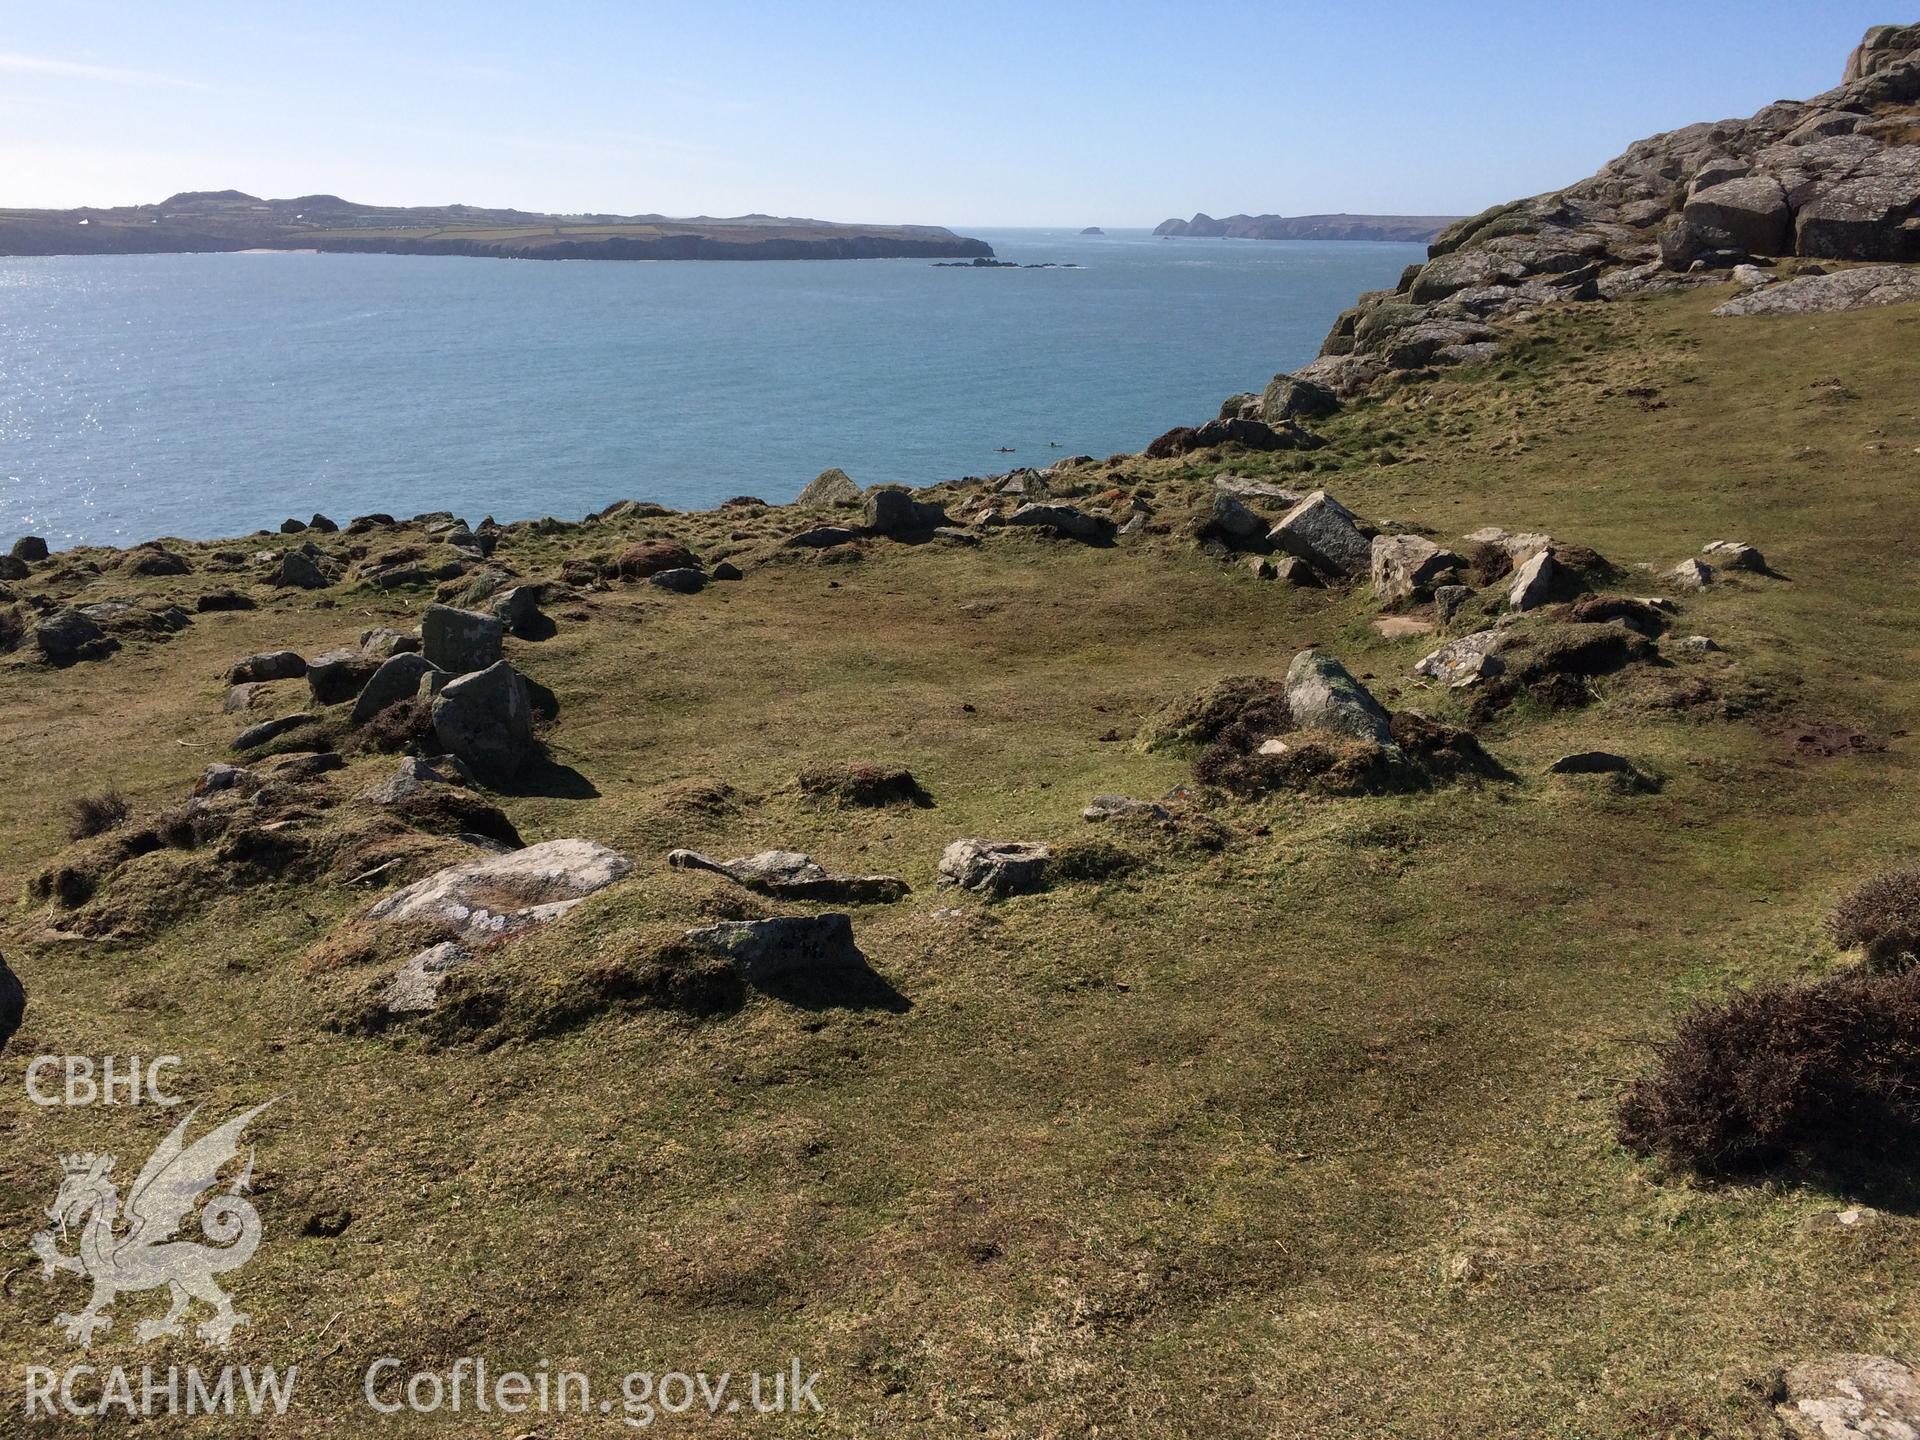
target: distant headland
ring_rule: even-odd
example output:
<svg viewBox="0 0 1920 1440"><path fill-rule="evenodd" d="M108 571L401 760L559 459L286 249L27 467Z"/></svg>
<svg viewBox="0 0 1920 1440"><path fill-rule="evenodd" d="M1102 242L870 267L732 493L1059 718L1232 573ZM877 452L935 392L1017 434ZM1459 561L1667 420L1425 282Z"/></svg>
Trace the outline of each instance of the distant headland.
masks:
<svg viewBox="0 0 1920 1440"><path fill-rule="evenodd" d="M1190 220L1168 219L1154 229L1155 236L1168 236L1359 241L1388 241L1427 243L1462 217L1341 214L1325 214L1290 217L1268 214L1254 216L1239 214L1220 219L1198 212Z"/></svg>
<svg viewBox="0 0 1920 1440"><path fill-rule="evenodd" d="M229 190L179 193L156 204L57 211L0 208L0 256L174 253L264 249L542 259L691 260L922 258L969 259L994 255L991 245L937 226L844 224L755 214L732 218L545 214L457 205L438 207L389 207L354 203L329 194L274 200Z"/></svg>

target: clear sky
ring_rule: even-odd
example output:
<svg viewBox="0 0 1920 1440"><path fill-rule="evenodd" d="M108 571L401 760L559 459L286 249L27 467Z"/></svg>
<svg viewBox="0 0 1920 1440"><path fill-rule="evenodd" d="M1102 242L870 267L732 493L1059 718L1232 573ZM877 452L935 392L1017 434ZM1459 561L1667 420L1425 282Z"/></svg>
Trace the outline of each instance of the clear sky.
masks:
<svg viewBox="0 0 1920 1440"><path fill-rule="evenodd" d="M186 189L236 188L271 197L324 191L378 203L510 205L533 210L726 215L757 211L852 221L998 225L1147 225L1192 211L1463 213L1577 180L1641 135L1701 119L1746 115L1773 99L1806 97L1837 84L1846 54L1870 23L1913 22L1920 6L1829 0L1618 0L1599 8L1516 0L1115 3L692 0L378 0L0 0L0 207L136 203Z"/></svg>

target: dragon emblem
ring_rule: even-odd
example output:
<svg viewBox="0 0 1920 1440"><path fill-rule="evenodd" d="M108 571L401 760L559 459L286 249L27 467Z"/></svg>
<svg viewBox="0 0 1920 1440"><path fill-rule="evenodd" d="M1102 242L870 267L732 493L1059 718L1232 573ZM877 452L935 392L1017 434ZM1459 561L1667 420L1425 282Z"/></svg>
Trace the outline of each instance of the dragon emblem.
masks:
<svg viewBox="0 0 1920 1440"><path fill-rule="evenodd" d="M118 1186L109 1178L115 1157L85 1153L62 1156L63 1183L46 1216L59 1227L35 1233L30 1244L47 1280L62 1270L90 1278L95 1289L83 1311L58 1315L54 1323L83 1348L114 1322L104 1311L123 1293L168 1287L172 1303L163 1318L140 1321L135 1333L140 1342L184 1334L183 1317L194 1299L214 1307L214 1315L195 1327L198 1337L225 1348L235 1328L251 1323L213 1278L247 1264L263 1235L258 1211L244 1195L252 1175L252 1154L227 1191L206 1201L200 1228L212 1245L173 1239L202 1196L219 1182L219 1171L239 1154L241 1134L250 1121L275 1101L271 1100L226 1122L188 1146L185 1137L196 1106L152 1153L127 1194L123 1212ZM71 1226L79 1229L77 1254L60 1250Z"/></svg>

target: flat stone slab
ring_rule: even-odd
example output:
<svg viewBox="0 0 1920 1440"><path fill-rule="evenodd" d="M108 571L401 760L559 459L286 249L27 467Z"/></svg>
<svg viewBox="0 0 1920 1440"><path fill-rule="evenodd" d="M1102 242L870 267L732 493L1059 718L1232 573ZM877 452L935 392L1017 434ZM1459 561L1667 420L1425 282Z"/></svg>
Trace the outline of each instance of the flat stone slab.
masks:
<svg viewBox="0 0 1920 1440"><path fill-rule="evenodd" d="M583 839L561 839L449 867L382 898L366 911L366 920L393 925L418 920L437 920L467 940L479 940L550 922L567 913L583 899L631 873L632 861L605 846Z"/></svg>
<svg viewBox="0 0 1920 1440"><path fill-rule="evenodd" d="M471 954L456 942L443 942L415 955L401 965L381 994L380 1003L392 1015L408 1015L428 1012L435 1009L442 980L449 971L471 961Z"/></svg>
<svg viewBox="0 0 1920 1440"><path fill-rule="evenodd" d="M1464 688L1501 673L1505 666L1496 653L1508 637L1500 630L1486 629L1452 640L1421 659L1414 667L1415 673L1436 680L1452 688Z"/></svg>
<svg viewBox="0 0 1920 1440"><path fill-rule="evenodd" d="M1083 809L1082 818L1090 822L1106 821L1140 813L1147 813L1158 819L1167 819L1171 813L1162 805L1124 795L1103 795L1094 797Z"/></svg>
<svg viewBox="0 0 1920 1440"><path fill-rule="evenodd" d="M1385 639L1397 639L1433 634L1436 628L1434 622L1409 616L1380 616L1370 622L1371 628Z"/></svg>
<svg viewBox="0 0 1920 1440"><path fill-rule="evenodd" d="M317 717L309 712L296 712L261 722L242 731L232 742L232 748L238 753L259 747L287 732L313 722Z"/></svg>
<svg viewBox="0 0 1920 1440"><path fill-rule="evenodd" d="M1872 266L1815 276L1796 277L1740 296L1721 305L1712 312L1717 317L1821 314L1920 300L1920 269L1902 266Z"/></svg>
<svg viewBox="0 0 1920 1440"><path fill-rule="evenodd" d="M772 849L736 859L718 860L689 849L674 849L667 857L670 866L719 874L747 888L780 898L810 900L826 903L889 903L905 897L911 889L904 880L884 875L850 875L830 873L804 853Z"/></svg>

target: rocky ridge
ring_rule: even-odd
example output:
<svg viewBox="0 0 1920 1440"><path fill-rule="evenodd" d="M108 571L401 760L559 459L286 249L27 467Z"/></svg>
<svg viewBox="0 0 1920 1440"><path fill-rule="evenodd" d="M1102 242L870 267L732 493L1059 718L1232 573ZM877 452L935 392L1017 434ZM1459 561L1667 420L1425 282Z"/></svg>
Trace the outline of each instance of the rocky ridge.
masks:
<svg viewBox="0 0 1920 1440"><path fill-rule="evenodd" d="M1366 294L1336 320L1317 359L1293 376L1343 399L1431 368L1492 360L1511 324L1546 305L1599 302L1733 278L1743 289L1767 285L1780 267L1817 278L1821 262L1920 262L1920 25L1876 27L1855 51L1839 87L1806 101L1778 101L1747 119L1696 124L1642 140L1587 179L1548 194L1499 206L1451 226L1431 242L1427 263L1409 268L1394 289ZM1875 281L1835 279L1813 290L1816 309L1891 302L1912 294L1910 280L1893 271ZM1729 305L1726 315L1778 313L1793 302L1754 298ZM1271 420L1273 406L1235 397L1232 414Z"/></svg>

